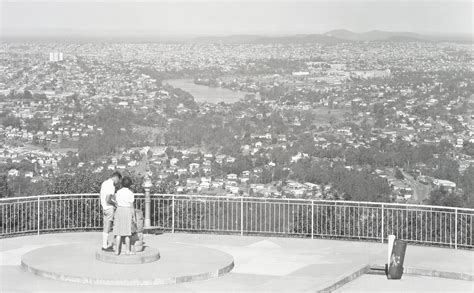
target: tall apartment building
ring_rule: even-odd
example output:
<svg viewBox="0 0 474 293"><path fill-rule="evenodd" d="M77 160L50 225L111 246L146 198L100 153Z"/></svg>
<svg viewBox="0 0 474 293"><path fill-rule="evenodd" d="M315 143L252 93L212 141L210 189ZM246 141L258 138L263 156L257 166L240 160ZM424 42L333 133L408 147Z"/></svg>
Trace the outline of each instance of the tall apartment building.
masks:
<svg viewBox="0 0 474 293"><path fill-rule="evenodd" d="M63 53L61 52L50 52L49 55L49 61L51 62L55 62L62 61L63 59Z"/></svg>

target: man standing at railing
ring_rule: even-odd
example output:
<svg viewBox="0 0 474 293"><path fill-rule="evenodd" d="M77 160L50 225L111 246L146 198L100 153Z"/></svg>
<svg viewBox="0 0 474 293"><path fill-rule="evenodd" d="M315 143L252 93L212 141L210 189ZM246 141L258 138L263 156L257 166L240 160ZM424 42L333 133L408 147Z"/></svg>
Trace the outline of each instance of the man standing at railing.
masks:
<svg viewBox="0 0 474 293"><path fill-rule="evenodd" d="M100 192L100 196L101 204L103 211L103 222L102 245L102 250L107 251L113 251L112 245L109 246L108 242L109 234L112 230L113 224L113 220L116 203L114 198L115 194L115 186L119 183L123 176L118 172L114 172L111 177L102 183Z"/></svg>

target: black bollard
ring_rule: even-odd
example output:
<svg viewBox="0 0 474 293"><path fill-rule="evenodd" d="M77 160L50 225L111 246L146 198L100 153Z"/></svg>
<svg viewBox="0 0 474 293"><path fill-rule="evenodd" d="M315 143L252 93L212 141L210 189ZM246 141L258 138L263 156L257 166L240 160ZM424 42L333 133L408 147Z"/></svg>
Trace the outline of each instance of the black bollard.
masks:
<svg viewBox="0 0 474 293"><path fill-rule="evenodd" d="M394 242L389 265L388 263L387 274L387 278L390 279L401 279L403 272L403 266L405 255L407 245L406 241L396 239Z"/></svg>

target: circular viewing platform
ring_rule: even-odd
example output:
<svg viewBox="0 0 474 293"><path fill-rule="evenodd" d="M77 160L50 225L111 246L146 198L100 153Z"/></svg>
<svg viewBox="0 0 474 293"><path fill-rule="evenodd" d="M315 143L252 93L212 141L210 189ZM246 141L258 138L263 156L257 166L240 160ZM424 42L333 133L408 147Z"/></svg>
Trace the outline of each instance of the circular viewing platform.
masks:
<svg viewBox="0 0 474 293"><path fill-rule="evenodd" d="M144 250L133 255L125 255L123 254L117 255L112 251L110 252L99 249L97 250L95 255L97 260L109 263L120 264L140 264L152 262L156 261L160 259L160 253L158 249L151 247L145 247Z"/></svg>
<svg viewBox="0 0 474 293"><path fill-rule="evenodd" d="M203 292L216 291L239 292L315 292L347 287L351 291L365 291L370 290L380 292L389 287L395 291L412 288L421 288L428 291L447 291L455 286L471 293L474 279L474 270L472 266L474 255L471 251L412 245L408 247L404 265L405 273L401 281L387 280L386 275L378 275L387 258L387 244L370 242L274 237L204 234L166 233L158 235L148 234L145 238L147 246L159 249L161 258L157 261L141 264L113 264L97 260L94 255L101 246L102 232L76 232L15 237L0 239L0 292L129 292L133 285L142 285L134 291L159 292Z"/></svg>
<svg viewBox="0 0 474 293"><path fill-rule="evenodd" d="M88 284L130 286L156 285L171 284L204 280L221 276L231 271L234 266L234 261L232 256L221 251L209 248L191 245L164 242L159 244L160 251L154 248L147 247L143 252L136 255L123 255L117 256L110 252L97 252L97 245L78 243L48 246L31 251L23 255L21 259L21 264L24 269L39 276L56 280Z"/></svg>

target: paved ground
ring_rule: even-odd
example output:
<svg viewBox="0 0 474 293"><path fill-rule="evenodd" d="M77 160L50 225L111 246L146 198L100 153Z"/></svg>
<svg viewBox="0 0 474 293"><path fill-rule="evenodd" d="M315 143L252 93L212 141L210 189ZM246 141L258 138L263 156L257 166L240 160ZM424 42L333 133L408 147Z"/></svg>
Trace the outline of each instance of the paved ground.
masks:
<svg viewBox="0 0 474 293"><path fill-rule="evenodd" d="M146 235L145 239L149 245L158 247L162 241L203 246L220 250L234 256L235 267L232 272L222 277L210 280L173 285L131 288L75 284L45 279L23 271L19 267L21 255L31 250L48 245L83 242L94 242L100 244L101 233L66 233L19 237L0 240L0 292L66 292L77 291L100 292L160 292L234 291L282 291L286 292L309 291L317 291L331 285L345 275L350 274L366 264L384 264L386 257L386 244L362 242L284 238L195 234L176 233L153 236ZM474 253L470 251L414 246L409 246L406 255L405 266L474 275ZM423 288L427 290L442 288L442 283L449 287L457 281L437 278L428 278L434 282L416 281L427 279L424 277L413 277L413 284L424 284ZM342 287L351 290L351 284L372 288L372 281L364 283L366 276ZM396 281L388 281L382 276L374 276L382 289ZM352 287L355 291L363 289Z"/></svg>
<svg viewBox="0 0 474 293"><path fill-rule="evenodd" d="M474 292L474 283L467 281L438 278L406 275L404 275L401 280L392 280L388 281L385 276L377 275L364 275L336 290L335 293L358 292L421 292L425 291L434 292Z"/></svg>
<svg viewBox="0 0 474 293"><path fill-rule="evenodd" d="M91 243L75 243L43 247L27 253L22 257L22 266L29 271L38 275L61 281L65 280L80 283L112 285L124 286L129 285L154 285L173 284L191 280L204 280L221 276L231 271L234 265L232 256L219 250L200 246L161 241L159 248L162 256L159 260L145 263L123 264L104 262L96 259L97 244ZM136 258L140 254L133 256L127 256L123 255L118 258L124 261ZM115 255L111 252L106 254L113 257ZM64 266L67 262L75 265Z"/></svg>

